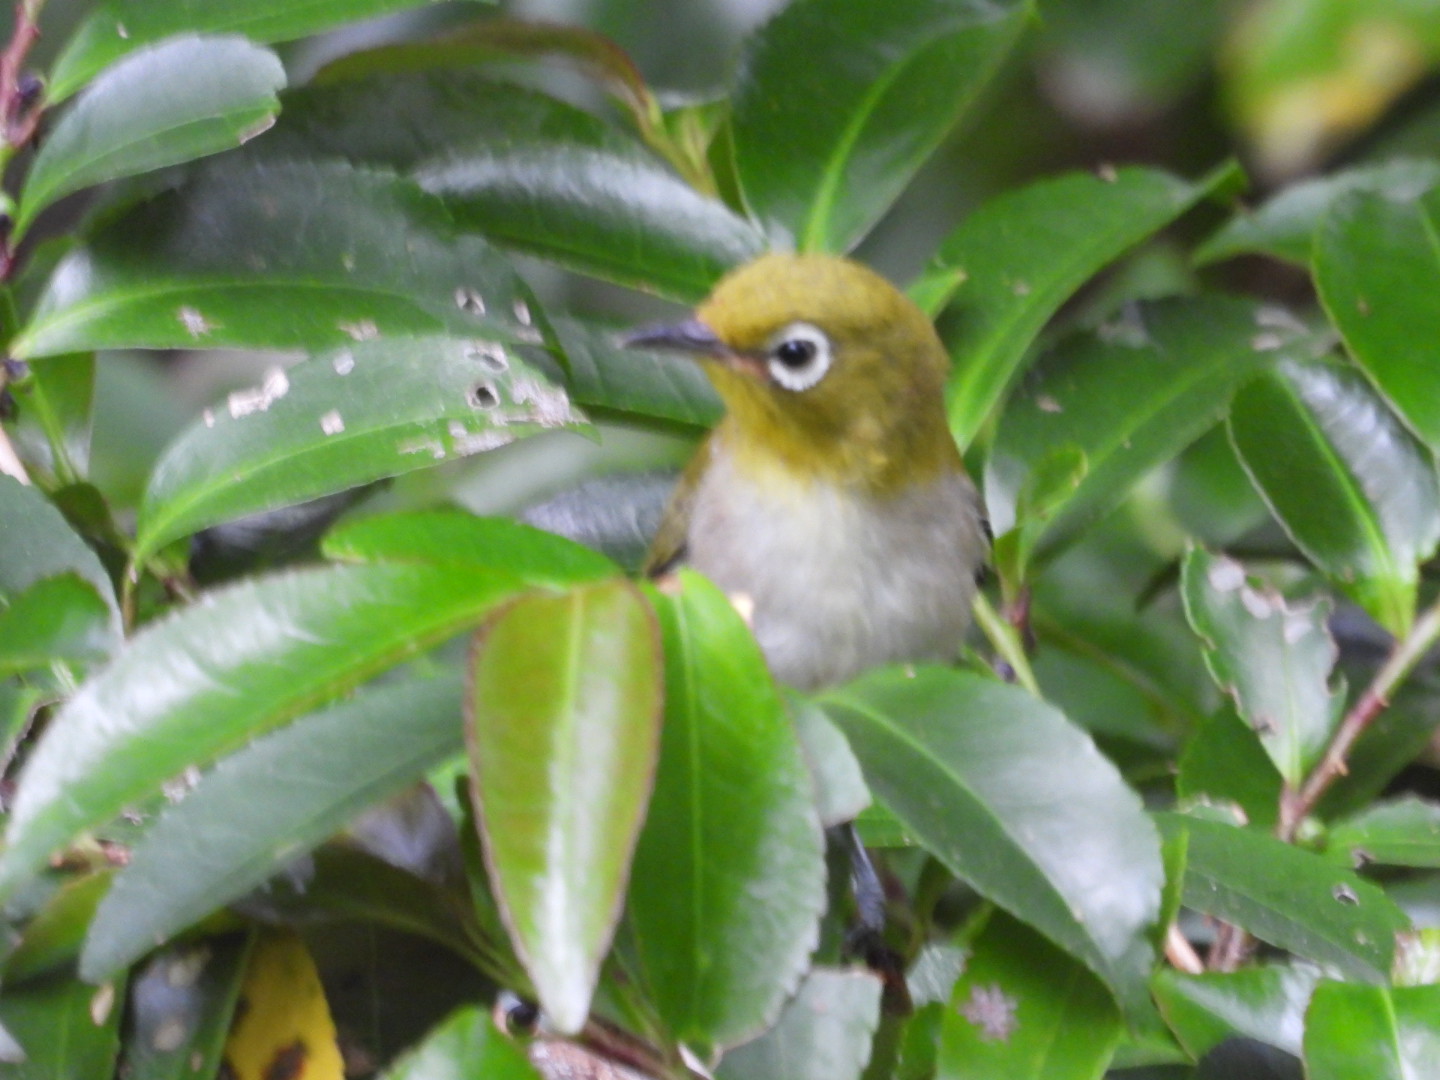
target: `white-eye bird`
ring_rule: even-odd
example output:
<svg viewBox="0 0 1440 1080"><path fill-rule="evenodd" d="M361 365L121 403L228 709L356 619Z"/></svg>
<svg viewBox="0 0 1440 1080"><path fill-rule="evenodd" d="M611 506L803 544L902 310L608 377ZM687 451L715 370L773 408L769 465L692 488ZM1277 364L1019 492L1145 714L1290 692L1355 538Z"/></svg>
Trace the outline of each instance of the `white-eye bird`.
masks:
<svg viewBox="0 0 1440 1080"><path fill-rule="evenodd" d="M955 659L960 649L988 542L980 501L948 429L943 392L949 358L927 316L888 281L855 261L828 255L768 254L726 275L689 321L639 331L626 340L631 346L681 351L702 361L727 410L679 482L651 549L647 570L657 574L682 563L698 568L732 596L745 596L753 606L753 630L776 679L803 690L831 685L883 662Z"/></svg>

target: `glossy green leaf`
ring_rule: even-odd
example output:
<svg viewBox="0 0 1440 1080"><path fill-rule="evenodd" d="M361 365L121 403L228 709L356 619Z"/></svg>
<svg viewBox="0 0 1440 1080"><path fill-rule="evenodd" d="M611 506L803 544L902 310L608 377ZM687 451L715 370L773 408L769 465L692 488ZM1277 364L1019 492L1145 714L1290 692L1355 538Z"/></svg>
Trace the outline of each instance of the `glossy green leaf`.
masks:
<svg viewBox="0 0 1440 1080"><path fill-rule="evenodd" d="M1198 975L1186 974L1167 967L1158 970L1151 985L1160 1011L1188 1052L1197 1059L1228 1038L1238 1036L1257 1040L1299 1056L1304 1029L1304 1012L1321 973L1314 967L1299 965L1267 965L1250 967L1234 972L1208 972Z"/></svg>
<svg viewBox="0 0 1440 1080"><path fill-rule="evenodd" d="M556 535L508 518L474 516L458 510L406 512L355 518L343 522L323 539L322 551L330 559L353 562L416 562L425 564L482 567L493 564L524 575L528 581L562 587L619 576L619 569L602 555Z"/></svg>
<svg viewBox="0 0 1440 1080"><path fill-rule="evenodd" d="M1158 913L1163 875L1158 837L1146 821L1139 800L1084 733L1070 725L1059 712L1020 689L968 672L926 667L914 672L887 670L868 675L819 699L848 738L874 791L933 855L984 895L1040 931L1096 973L1129 1006L1142 1001L1152 952L1147 936Z"/></svg>
<svg viewBox="0 0 1440 1080"><path fill-rule="evenodd" d="M1377 165L1355 167L1327 176L1306 180L1285 187L1257 208L1237 214L1196 249L1193 258L1201 265L1242 254L1266 254L1307 266L1311 262L1317 228L1337 202L1352 191L1374 192L1402 204L1410 202L1440 182L1440 162L1421 160L1396 160Z"/></svg>
<svg viewBox="0 0 1440 1080"><path fill-rule="evenodd" d="M538 1080L539 1076L529 1062L520 1044L499 1032L487 1009L477 1006L466 1006L452 1014L427 1035L416 1047L392 1065L384 1074L384 1080L469 1080L480 1077L490 1080Z"/></svg>
<svg viewBox="0 0 1440 1080"><path fill-rule="evenodd" d="M105 0L94 9L72 37L50 73L48 95L53 102L69 96L117 58L144 45L181 33L240 33L254 41L273 42L296 39L361 19L424 6L440 0L308 0L302 4L289 0Z"/></svg>
<svg viewBox="0 0 1440 1080"><path fill-rule="evenodd" d="M155 946L239 897L349 823L363 809L421 777L428 768L461 751L460 686L454 678L386 684L269 734L220 762L183 800L167 808L137 845L97 913L86 943L80 971L92 981L109 977Z"/></svg>
<svg viewBox="0 0 1440 1080"><path fill-rule="evenodd" d="M246 163L228 158L199 168L181 188L158 195L121 215L61 259L26 326L12 346L15 355L27 358L102 348L324 348L377 339L447 333L467 339L538 340L533 300L508 265L478 237L458 236L440 202L390 174L337 162Z"/></svg>
<svg viewBox="0 0 1440 1080"><path fill-rule="evenodd" d="M735 164L746 205L771 233L790 239L799 249L842 252L850 248L892 203L927 157L989 82L1032 11L1030 2L993 3L982 0L906 0L902 3L856 4L835 0L800 0L787 6L752 35L743 53L731 120Z"/></svg>
<svg viewBox="0 0 1440 1080"><path fill-rule="evenodd" d="M1289 602L1279 591L1248 578L1242 564L1195 547L1183 560L1181 588L1188 619L1202 641L1206 662L1218 686L1232 698L1242 719L1255 731L1285 782L1297 788L1326 748L1339 717L1330 678L1338 653L1326 623L1331 605L1325 597L1309 603Z"/></svg>
<svg viewBox="0 0 1440 1080"><path fill-rule="evenodd" d="M937 1080L1098 1080L1105 1073L1122 1032L1121 1015L1110 995L1088 970L1021 923L997 913L975 941L942 1020Z"/></svg>
<svg viewBox="0 0 1440 1080"><path fill-rule="evenodd" d="M127 1080L189 1080L214 1074L220 1067L223 1049L237 1006L251 940L250 935L241 933L179 945L161 951L136 972L130 991L130 1026L125 1040L124 1055Z"/></svg>
<svg viewBox="0 0 1440 1080"><path fill-rule="evenodd" d="M31 367L30 376L18 387L10 387L19 407L19 415L9 433L20 455L32 469L37 465L60 483L73 483L89 473L96 368L93 353L49 358Z"/></svg>
<svg viewBox="0 0 1440 1080"><path fill-rule="evenodd" d="M1408 919L1378 887L1313 855L1256 830L1172 813L1153 815L1167 837L1183 830L1190 834L1183 902L1187 907L1237 925L1266 942L1316 962L1331 965L1355 979L1374 983L1386 979L1394 951L1396 932L1408 925Z"/></svg>
<svg viewBox="0 0 1440 1080"><path fill-rule="evenodd" d="M1340 200L1324 221L1315 242L1315 278L1321 301L1354 357L1417 434L1433 448L1440 446L1440 401L1435 374L1440 358L1440 312L1432 302L1440 287L1440 255L1435 238L1440 225L1440 189L1438 185L1419 197L1398 203L1376 194L1356 192Z"/></svg>
<svg viewBox="0 0 1440 1080"><path fill-rule="evenodd" d="M0 609L0 676L46 667L53 663L90 663L104 658L116 644L110 625L110 609L93 587L72 571L38 582L13 598L9 607Z"/></svg>
<svg viewBox="0 0 1440 1080"><path fill-rule="evenodd" d="M1257 348L1303 348L1304 338L1290 335L1258 341L1267 332L1256 322L1263 316L1253 304L1216 297L1165 301L1139 309L1093 335L1075 336L1044 357L1006 406L986 468L985 489L993 527L999 536L1019 527L1021 548L1046 556L1117 505L1147 473L1172 458L1222 418L1235 389L1258 372L1268 357ZM1087 469L1067 488L1055 485L1042 513L1019 514L1020 494L1035 487L1037 475L1054 466L1057 453L1082 453Z"/></svg>
<svg viewBox="0 0 1440 1080"><path fill-rule="evenodd" d="M658 756L662 701L662 662L654 614L633 584L618 580L577 588L561 596L534 595L517 601L498 614L476 639L466 706L466 733L487 866L514 945L551 1023L561 1034L574 1034L585 1024L599 971L621 912L633 850L644 819Z"/></svg>
<svg viewBox="0 0 1440 1080"><path fill-rule="evenodd" d="M1192 185L1160 171L1129 167L1100 177L1077 173L1042 181L996 198L972 213L942 244L926 273L963 272L965 276L950 305L954 330L947 341L956 364L946 392L952 428L961 446L968 446L1010 386L1036 336L1061 305L1103 267L1177 218L1207 193L1225 174Z"/></svg>
<svg viewBox="0 0 1440 1080"><path fill-rule="evenodd" d="M1440 804L1411 795L1378 803L1332 826L1326 836L1326 852L1344 865L1358 867L1372 863L1386 865L1440 868Z"/></svg>
<svg viewBox="0 0 1440 1080"><path fill-rule="evenodd" d="M1333 363L1282 363L1238 392L1230 416L1230 435L1244 467L1281 525L1306 555L1392 632L1403 635L1413 618L1419 564L1432 554L1440 537L1440 486L1433 455L1415 439L1358 371Z"/></svg>
<svg viewBox="0 0 1440 1080"><path fill-rule="evenodd" d="M867 970L844 970L815 967L807 974L798 991L786 1005L775 1025L756 1039L726 1053L715 1073L717 1080L772 1080L778 1076L790 1080L859 1080L870 1058L872 1037L879 1021L882 985L879 978Z"/></svg>
<svg viewBox="0 0 1440 1080"><path fill-rule="evenodd" d="M715 390L699 365L687 357L619 346L619 332L571 318L556 318L551 322L567 371L567 385L572 398L582 405L709 428L719 419L723 409Z"/></svg>
<svg viewBox="0 0 1440 1080"><path fill-rule="evenodd" d="M1193 732L1179 760L1176 775L1176 795L1180 800L1235 804L1243 811L1249 824L1264 828L1272 827L1277 823L1283 783L1280 774L1255 730L1242 720L1232 705L1216 711Z"/></svg>
<svg viewBox="0 0 1440 1080"><path fill-rule="evenodd" d="M591 114L552 97L486 78L478 71L445 69L369 78L315 88L286 97L286 116L263 151L276 155L301 153L375 163L400 170L443 201L459 225L510 246L591 274L691 301L703 297L723 271L760 253L766 244L759 230L718 201L692 188L639 142Z"/></svg>
<svg viewBox="0 0 1440 1080"><path fill-rule="evenodd" d="M218 522L336 492L375 480L496 448L525 437L554 430L589 430L589 425L563 392L520 357L496 342L447 338L366 341L269 373L258 388L235 392L174 440L156 466L141 506L136 549L146 555L174 539Z"/></svg>
<svg viewBox="0 0 1440 1080"><path fill-rule="evenodd" d="M67 975L71 972L96 908L110 887L113 875L109 868L66 879L19 931L4 962L4 978L7 985L18 984L39 976L55 974L59 968Z"/></svg>
<svg viewBox="0 0 1440 1080"><path fill-rule="evenodd" d="M276 95L285 84L285 70L273 52L238 36L207 37L189 34L139 49L105 71L79 95L42 142L22 190L15 231L22 236L39 212L65 195L99 183L188 161L238 145L268 128L280 106Z"/></svg>
<svg viewBox="0 0 1440 1080"><path fill-rule="evenodd" d="M0 547L0 598L12 598L42 579L72 572L94 588L110 610L109 631L115 641L120 635L119 613L110 579L98 557L74 531L58 510L36 489L23 485L8 475L0 475L0 532L5 538Z"/></svg>
<svg viewBox="0 0 1440 1080"><path fill-rule="evenodd" d="M1362 986L1325 980L1316 987L1306 1018L1304 1052L1307 1080L1419 1080L1432 1074L1436 1061L1440 1059L1440 985L1409 987Z"/></svg>
<svg viewBox="0 0 1440 1080"><path fill-rule="evenodd" d="M143 798L189 767L201 765L359 683L402 658L465 630L526 584L518 575L453 568L387 564L305 570L238 585L217 593L138 634L113 663L90 681L53 717L26 764L13 804L5 854L0 857L0 896L12 892L80 830L110 819L132 800Z"/></svg>
<svg viewBox="0 0 1440 1080"><path fill-rule="evenodd" d="M9 1034L25 1053L23 1062L0 1065L7 1080L51 1080L113 1076L119 1044L119 1029L124 1010L124 983L98 987L59 975L7 989L0 997L0 1029Z"/></svg>
<svg viewBox="0 0 1440 1080"><path fill-rule="evenodd" d="M818 920L826 902L823 842L798 741L751 633L724 595L699 575L683 571L675 595L655 595L665 646L665 709L660 762L648 817L636 851L627 911L627 929L635 944L640 972L656 1011L673 1036L699 1053L744 1042L768 1027L800 982L818 938Z"/></svg>

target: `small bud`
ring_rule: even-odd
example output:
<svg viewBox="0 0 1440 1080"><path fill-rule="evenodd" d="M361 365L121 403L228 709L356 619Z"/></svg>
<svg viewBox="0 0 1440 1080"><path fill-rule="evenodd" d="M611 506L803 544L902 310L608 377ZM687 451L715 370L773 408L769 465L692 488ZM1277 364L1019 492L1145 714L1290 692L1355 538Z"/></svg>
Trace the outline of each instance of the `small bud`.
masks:
<svg viewBox="0 0 1440 1080"><path fill-rule="evenodd" d="M45 83L42 77L34 73L26 73L18 81L17 89L21 110L28 110L38 101L45 88Z"/></svg>

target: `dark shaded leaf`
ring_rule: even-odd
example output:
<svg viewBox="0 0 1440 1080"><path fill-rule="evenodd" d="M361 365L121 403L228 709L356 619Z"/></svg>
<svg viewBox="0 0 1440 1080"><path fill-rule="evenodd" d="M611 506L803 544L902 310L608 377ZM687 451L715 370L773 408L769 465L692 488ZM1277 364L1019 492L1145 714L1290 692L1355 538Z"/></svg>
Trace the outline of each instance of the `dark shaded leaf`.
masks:
<svg viewBox="0 0 1440 1080"><path fill-rule="evenodd" d="M1274 827L1278 819L1283 780L1255 731L1242 720L1233 707L1224 707L1206 719L1190 738L1179 761L1176 776L1176 795L1183 801L1232 802L1243 811L1249 824L1264 828Z"/></svg>
<svg viewBox="0 0 1440 1080"><path fill-rule="evenodd" d="M126 1080L194 1080L198 1076L212 1076L219 1068L226 1035L239 1000L240 983L249 954L250 935L238 934L172 947L158 953L137 972L130 985L130 1029L124 1048Z"/></svg>

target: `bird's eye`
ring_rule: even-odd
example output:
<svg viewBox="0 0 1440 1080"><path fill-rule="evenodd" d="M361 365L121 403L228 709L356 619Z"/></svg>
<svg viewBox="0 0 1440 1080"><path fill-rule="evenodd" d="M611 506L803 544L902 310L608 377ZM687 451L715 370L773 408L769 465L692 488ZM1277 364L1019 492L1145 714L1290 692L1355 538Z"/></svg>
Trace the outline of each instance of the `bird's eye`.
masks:
<svg viewBox="0 0 1440 1080"><path fill-rule="evenodd" d="M786 326L771 338L766 351L770 374L779 386L792 391L806 390L818 383L828 370L832 359L830 341L823 331L809 323L797 322Z"/></svg>

